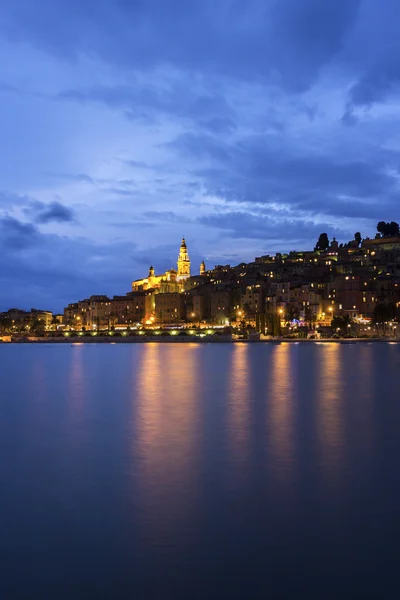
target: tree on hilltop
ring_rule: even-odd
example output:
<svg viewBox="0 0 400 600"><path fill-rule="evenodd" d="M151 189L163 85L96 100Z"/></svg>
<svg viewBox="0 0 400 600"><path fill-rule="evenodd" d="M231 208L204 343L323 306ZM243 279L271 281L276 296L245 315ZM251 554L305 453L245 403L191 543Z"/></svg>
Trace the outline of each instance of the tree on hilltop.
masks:
<svg viewBox="0 0 400 600"><path fill-rule="evenodd" d="M327 233L321 233L318 240L315 250L319 250L324 251L328 249L330 244Z"/></svg>
<svg viewBox="0 0 400 600"><path fill-rule="evenodd" d="M393 221L389 223L389 222L380 221L377 225L377 230L381 235L383 237L395 237L400 235L400 229L399 224Z"/></svg>

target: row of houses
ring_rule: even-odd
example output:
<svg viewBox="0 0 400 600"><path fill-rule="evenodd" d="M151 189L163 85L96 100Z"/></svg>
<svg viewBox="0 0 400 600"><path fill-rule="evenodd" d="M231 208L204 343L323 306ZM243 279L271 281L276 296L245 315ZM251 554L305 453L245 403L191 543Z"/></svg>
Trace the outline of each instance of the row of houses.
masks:
<svg viewBox="0 0 400 600"><path fill-rule="evenodd" d="M284 313L290 312L298 318L311 314L316 321L325 321L334 315L347 314L353 318L362 317L371 318L378 303L386 302L400 306L400 282L385 274L373 277L368 274L363 275L336 274L326 279L322 277L310 282L284 279L258 274L254 282L251 275L246 275L237 280L234 270L224 268L224 272L211 271L200 285L188 279L185 291L163 293L156 289L132 292L124 296L95 296L68 306L64 312L65 322L75 326L94 327L127 326L135 324L174 324L183 322L192 323L204 322L214 324L224 324L228 322L255 321L257 315L272 311ZM217 281L211 281L217 275ZM228 272L231 277L227 279Z"/></svg>
<svg viewBox="0 0 400 600"><path fill-rule="evenodd" d="M378 238L374 240L365 239L361 246L353 242L341 247L334 239L325 251L292 252L258 257L252 262L235 265L218 265L208 271L202 262L199 275L172 278L154 276L153 266L149 271L149 277L133 282L131 292L119 296L95 295L68 305L62 315L54 315L49 311L33 309L29 311L14 309L0 314L0 326L18 329L33 327L48 328L61 326L82 329L125 327L139 325L162 325L184 323L201 323L221 325L241 322L256 323L258 316L272 312L281 314L283 318L311 318L315 321L325 322L337 315L348 315L352 318L371 318L377 306L383 303L400 307L400 238Z"/></svg>

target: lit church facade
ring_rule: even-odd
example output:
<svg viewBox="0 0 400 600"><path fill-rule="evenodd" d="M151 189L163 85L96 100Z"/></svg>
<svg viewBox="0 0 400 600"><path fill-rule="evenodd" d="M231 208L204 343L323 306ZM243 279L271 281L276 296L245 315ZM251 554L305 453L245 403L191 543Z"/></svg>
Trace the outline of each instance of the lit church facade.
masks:
<svg viewBox="0 0 400 600"><path fill-rule="evenodd" d="M142 279L136 280L132 282L132 291L137 291L155 289L160 293L183 292L185 288L185 281L191 277L191 264L185 239L183 237L180 248L177 263L177 270L173 268L160 275L156 275L153 266L150 267L148 277ZM204 260L199 271L205 272Z"/></svg>

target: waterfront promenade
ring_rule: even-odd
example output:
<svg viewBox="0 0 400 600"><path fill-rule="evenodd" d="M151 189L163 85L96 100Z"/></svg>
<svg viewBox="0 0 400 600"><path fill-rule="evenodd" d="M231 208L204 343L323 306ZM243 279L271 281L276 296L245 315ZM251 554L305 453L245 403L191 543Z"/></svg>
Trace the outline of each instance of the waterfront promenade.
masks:
<svg viewBox="0 0 400 600"><path fill-rule="evenodd" d="M130 336L106 336L96 336L80 337L76 336L62 337L28 337L15 339L7 337L7 339L0 339L0 344L4 343L33 344L68 344L72 345L81 344L98 344L167 343L181 344L182 343L222 343L245 344L275 344L279 343L298 344L319 344L336 343L341 344L364 343L396 343L400 344L400 338L388 337L354 338L333 338L311 339L300 339L280 337L270 337L262 336L258 338L240 339L236 339L229 335L211 335L203 337L195 336L162 336L158 335Z"/></svg>

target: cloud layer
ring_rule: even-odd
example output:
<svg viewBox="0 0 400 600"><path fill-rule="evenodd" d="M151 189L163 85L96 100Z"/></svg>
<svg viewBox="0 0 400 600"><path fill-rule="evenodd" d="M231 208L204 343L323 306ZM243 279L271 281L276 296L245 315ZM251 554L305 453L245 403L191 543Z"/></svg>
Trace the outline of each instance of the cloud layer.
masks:
<svg viewBox="0 0 400 600"><path fill-rule="evenodd" d="M202 257L209 263L249 260L259 254L314 245L321 230L346 242L357 231L373 236L377 220L399 220L399 144L396 133L399 124L400 44L397 27L400 7L396 0L341 0L248 0L194 1L180 0L36 0L4 0L0 7L0 53L8 59L0 63L0 154L0 310L12 304L58 309L71 300L93 293L125 293L132 279L146 272L150 262L160 271L174 264L181 236L185 233L196 270Z"/></svg>

